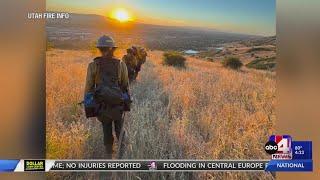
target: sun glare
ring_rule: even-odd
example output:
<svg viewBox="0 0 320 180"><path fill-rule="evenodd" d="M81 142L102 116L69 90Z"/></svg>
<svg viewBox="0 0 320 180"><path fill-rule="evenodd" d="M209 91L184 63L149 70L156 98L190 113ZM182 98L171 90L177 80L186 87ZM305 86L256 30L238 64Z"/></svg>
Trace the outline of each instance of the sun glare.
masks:
<svg viewBox="0 0 320 180"><path fill-rule="evenodd" d="M123 9L118 9L114 10L112 14L112 18L117 20L121 22L126 22L130 20L131 20L131 18L127 10Z"/></svg>

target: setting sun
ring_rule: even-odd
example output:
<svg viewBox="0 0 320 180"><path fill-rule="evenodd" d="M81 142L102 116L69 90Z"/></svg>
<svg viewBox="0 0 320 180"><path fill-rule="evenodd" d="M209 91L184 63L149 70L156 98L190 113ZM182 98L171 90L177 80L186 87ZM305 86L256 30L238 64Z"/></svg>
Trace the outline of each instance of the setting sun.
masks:
<svg viewBox="0 0 320 180"><path fill-rule="evenodd" d="M131 18L127 10L123 9L117 9L113 11L111 16L112 18L117 20L121 22L126 22L130 20L131 20Z"/></svg>

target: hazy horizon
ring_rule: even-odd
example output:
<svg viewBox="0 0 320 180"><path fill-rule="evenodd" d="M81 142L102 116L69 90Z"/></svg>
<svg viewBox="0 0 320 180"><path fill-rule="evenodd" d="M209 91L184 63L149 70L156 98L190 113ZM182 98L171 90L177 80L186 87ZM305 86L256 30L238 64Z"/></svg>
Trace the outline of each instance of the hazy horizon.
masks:
<svg viewBox="0 0 320 180"><path fill-rule="evenodd" d="M251 0L245 0L241 1L233 0L224 1L220 0L202 0L201 2L197 2L190 0L186 0L182 2L178 0L165 0L160 2L153 0L138 0L134 1L124 0L119 1L105 0L93 0L89 2L84 0L73 1L55 0L47 0L47 11L60 11L84 14L94 14L109 17L111 12L117 8L123 8L127 10L133 20L140 23L157 25L172 26L189 27L213 30L251 35L272 36L276 35L275 28L275 0L263 0L259 1Z"/></svg>
<svg viewBox="0 0 320 180"><path fill-rule="evenodd" d="M160 24L156 24L144 22L142 22L135 20L136 21L131 21L129 22L140 24L147 25L164 27L171 28L179 28L191 30L208 31L216 32L225 33L235 34L252 36L263 37L269 37L276 36L276 34L270 35L265 35L253 34L241 32L234 32L225 30L221 30L209 27L203 27L187 25L172 25ZM103 15L88 13L84 13L61 11L46 11L49 12L62 12L72 14L82 15L86 15L91 16L89 15L95 16L99 16L107 18L111 20L115 20L110 17L103 16Z"/></svg>

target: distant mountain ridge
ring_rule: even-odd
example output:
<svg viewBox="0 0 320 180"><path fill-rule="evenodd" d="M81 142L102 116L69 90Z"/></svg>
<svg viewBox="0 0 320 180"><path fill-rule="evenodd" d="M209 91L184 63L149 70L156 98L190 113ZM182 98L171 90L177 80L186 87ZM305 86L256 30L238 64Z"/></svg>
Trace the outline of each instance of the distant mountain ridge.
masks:
<svg viewBox="0 0 320 180"><path fill-rule="evenodd" d="M75 43L84 43L87 48L90 43L102 34L108 34L112 36L125 47L129 44L140 44L151 49L168 50L187 50L185 49L201 50L216 46L220 44L231 42L252 40L261 38L261 36L249 35L225 32L191 27L169 26L146 24L132 21L130 22L122 23L116 20L103 16L92 14L84 14L70 13L70 19L48 19L46 22L48 38L55 44L70 46L75 46ZM75 32L80 33L87 33L92 35L80 35L78 38ZM77 38L81 39L78 42ZM82 44L81 47L85 47Z"/></svg>
<svg viewBox="0 0 320 180"><path fill-rule="evenodd" d="M107 17L99 15L93 14L85 14L73 13L69 13L71 18L62 20L60 19L47 19L46 24L47 26L64 27L87 28L103 29L107 28L110 30L118 30L124 27L129 27L138 29L142 29L145 28L149 30L155 29L159 30L164 29L169 30L167 29L177 30L184 31L182 30L189 31L198 31L210 33L211 32L228 34L232 34L241 36L252 37L261 37L259 36L253 35L249 35L238 33L234 33L226 32L210 29L200 28L196 27L180 26L171 26L159 25L149 24L131 21L124 23L122 23L114 19Z"/></svg>

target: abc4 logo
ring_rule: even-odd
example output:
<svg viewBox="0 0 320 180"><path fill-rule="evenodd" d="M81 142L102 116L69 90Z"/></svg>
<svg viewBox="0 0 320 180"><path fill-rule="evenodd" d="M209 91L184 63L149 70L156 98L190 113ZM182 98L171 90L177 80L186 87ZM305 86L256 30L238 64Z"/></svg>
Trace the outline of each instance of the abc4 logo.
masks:
<svg viewBox="0 0 320 180"><path fill-rule="evenodd" d="M291 141L288 139L284 138L282 139L277 143L274 141L268 141L265 145L265 151L269 154L281 153L284 154L291 153Z"/></svg>

